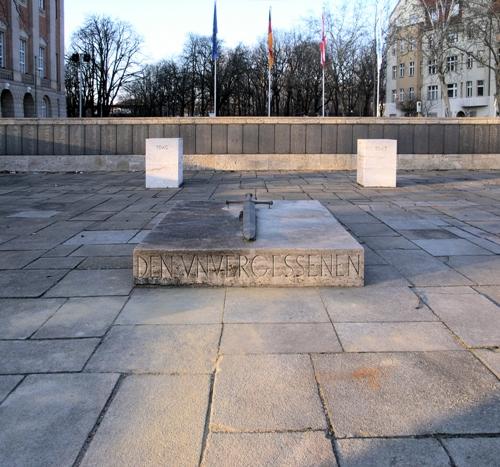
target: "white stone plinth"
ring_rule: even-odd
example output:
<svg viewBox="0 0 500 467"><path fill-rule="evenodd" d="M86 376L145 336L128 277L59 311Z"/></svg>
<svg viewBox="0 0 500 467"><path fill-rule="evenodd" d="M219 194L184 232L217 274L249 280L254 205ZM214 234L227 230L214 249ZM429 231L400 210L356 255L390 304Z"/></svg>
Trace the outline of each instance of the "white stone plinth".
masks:
<svg viewBox="0 0 500 467"><path fill-rule="evenodd" d="M368 140L358 140L357 167L357 181L361 186L368 187L396 187L397 157L397 141L386 139L372 139Z"/></svg>
<svg viewBox="0 0 500 467"><path fill-rule="evenodd" d="M145 160L146 182L146 188L176 188L182 185L183 181L183 140L180 138L156 138L154 139L146 139L146 155Z"/></svg>

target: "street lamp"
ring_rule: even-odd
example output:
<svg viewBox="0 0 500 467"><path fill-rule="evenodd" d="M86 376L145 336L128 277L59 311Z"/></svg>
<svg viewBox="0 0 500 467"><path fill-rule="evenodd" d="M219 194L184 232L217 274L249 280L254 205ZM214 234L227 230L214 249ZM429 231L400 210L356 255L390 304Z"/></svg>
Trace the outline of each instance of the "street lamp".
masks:
<svg viewBox="0 0 500 467"><path fill-rule="evenodd" d="M80 53L73 53L70 58L71 61L77 64L78 68L78 72L79 102L79 117L82 118L82 113L83 107L82 100L83 102L82 90L83 92L82 85L81 66L82 62L87 63L91 62L91 56L87 53L82 54Z"/></svg>

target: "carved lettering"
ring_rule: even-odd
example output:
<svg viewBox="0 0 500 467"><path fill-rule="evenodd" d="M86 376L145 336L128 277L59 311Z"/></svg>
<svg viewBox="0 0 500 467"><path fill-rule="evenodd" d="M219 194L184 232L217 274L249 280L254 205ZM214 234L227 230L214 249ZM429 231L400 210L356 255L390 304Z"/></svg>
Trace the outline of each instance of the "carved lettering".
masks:
<svg viewBox="0 0 500 467"><path fill-rule="evenodd" d="M259 272L255 267L255 263L259 258L264 260L265 262L266 258L264 256L256 255L251 261L251 270L252 274L256 277L263 277L268 273L269 269L270 268L264 265L263 271ZM273 260L273 265L274 263L274 258Z"/></svg>
<svg viewBox="0 0 500 467"><path fill-rule="evenodd" d="M181 260L184 267L185 273L186 271L186 276L189 276L191 273L191 271L196 259L196 255L195 254L192 258L189 268L190 269L188 269L183 256L181 256Z"/></svg>
<svg viewBox="0 0 500 467"><path fill-rule="evenodd" d="M351 265L355 272L356 277L357 276L359 276L360 270L360 259L359 255L354 258L357 260L356 265L354 262L351 256L348 257L348 275L350 275L350 271Z"/></svg>
<svg viewBox="0 0 500 467"><path fill-rule="evenodd" d="M337 277L359 277L362 272L360 255L343 255L321 254L303 255L290 253L281 255L262 254L244 255L237 254L205 255L173 254L159 255L153 254L149 256L137 255L135 259L135 272L137 278L168 279L181 279L186 278L203 279L218 278L222 280L239 277L252 279L273 278L296 278L301 277L325 279Z"/></svg>

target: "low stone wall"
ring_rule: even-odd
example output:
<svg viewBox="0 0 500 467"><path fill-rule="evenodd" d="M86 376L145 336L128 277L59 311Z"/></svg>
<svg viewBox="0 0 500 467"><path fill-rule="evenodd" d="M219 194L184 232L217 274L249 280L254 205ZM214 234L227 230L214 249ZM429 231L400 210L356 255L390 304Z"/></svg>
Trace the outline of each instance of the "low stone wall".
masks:
<svg viewBox="0 0 500 467"><path fill-rule="evenodd" d="M186 167L225 170L339 170L354 169L358 139L375 139L384 138L397 140L400 168L411 169L500 169L500 119L435 119L415 118L395 119L379 118L218 118L82 119L1 119L0 124L0 170L32 171L91 170L144 170L145 139L151 138L183 137L186 157Z"/></svg>

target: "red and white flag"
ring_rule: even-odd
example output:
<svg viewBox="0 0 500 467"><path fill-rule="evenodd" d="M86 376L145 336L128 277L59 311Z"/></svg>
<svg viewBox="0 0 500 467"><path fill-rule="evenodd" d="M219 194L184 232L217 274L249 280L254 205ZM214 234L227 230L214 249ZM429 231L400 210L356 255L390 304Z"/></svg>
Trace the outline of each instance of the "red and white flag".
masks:
<svg viewBox="0 0 500 467"><path fill-rule="evenodd" d="M326 54L327 40L325 32L325 28L324 13L322 16L322 36L320 44L321 64L322 67L324 67L326 63Z"/></svg>

